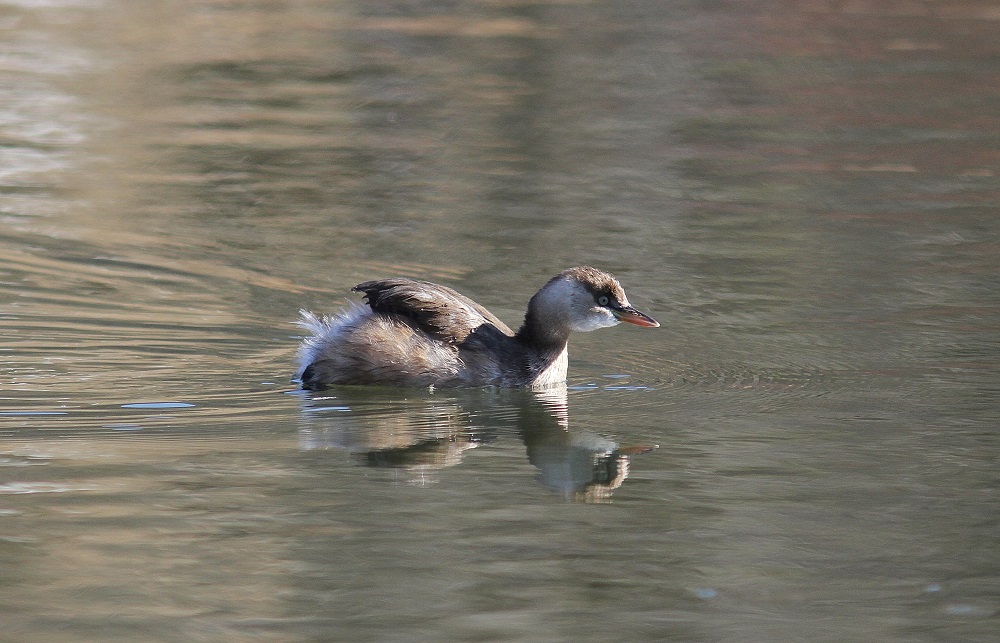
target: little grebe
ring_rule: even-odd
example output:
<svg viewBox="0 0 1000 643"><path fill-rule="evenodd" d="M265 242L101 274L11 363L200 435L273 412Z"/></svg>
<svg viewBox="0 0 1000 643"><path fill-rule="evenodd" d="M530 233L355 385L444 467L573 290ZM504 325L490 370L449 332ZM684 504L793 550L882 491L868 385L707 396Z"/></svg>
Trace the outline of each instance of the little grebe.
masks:
<svg viewBox="0 0 1000 643"><path fill-rule="evenodd" d="M448 287L403 277L364 282L351 289L364 294L369 307L357 306L335 317L319 317L305 310L299 324L313 334L302 342L299 352L300 369L298 375L303 389L318 390L335 384L377 384L424 387L498 386L540 388L565 381L567 369L567 343L570 331L590 331L624 322L655 328L659 323L632 307L619 283L612 275L590 267L575 267L559 273L531 298L522 326L516 333L483 307Z"/></svg>

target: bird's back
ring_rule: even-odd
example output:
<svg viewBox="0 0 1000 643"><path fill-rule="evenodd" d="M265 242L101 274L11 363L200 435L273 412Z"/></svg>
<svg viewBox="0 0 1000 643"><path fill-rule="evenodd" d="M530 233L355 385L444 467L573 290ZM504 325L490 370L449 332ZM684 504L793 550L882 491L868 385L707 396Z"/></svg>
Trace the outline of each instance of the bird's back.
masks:
<svg viewBox="0 0 1000 643"><path fill-rule="evenodd" d="M302 386L317 389L336 384L385 384L407 386L471 386L499 384L505 370L502 366L505 345L513 343L511 329L479 304L449 288L428 282L404 278L392 278L360 283L352 289L364 293L369 308L358 307L340 316L322 319L305 312L301 324L312 332L300 352Z"/></svg>
<svg viewBox="0 0 1000 643"><path fill-rule="evenodd" d="M414 327L441 341L451 344L458 344L466 340L469 335L485 324L492 325L508 336L513 336L513 331L481 305L450 288L429 282L405 278L391 278L365 282L357 285L352 290L363 293L373 312L402 319Z"/></svg>

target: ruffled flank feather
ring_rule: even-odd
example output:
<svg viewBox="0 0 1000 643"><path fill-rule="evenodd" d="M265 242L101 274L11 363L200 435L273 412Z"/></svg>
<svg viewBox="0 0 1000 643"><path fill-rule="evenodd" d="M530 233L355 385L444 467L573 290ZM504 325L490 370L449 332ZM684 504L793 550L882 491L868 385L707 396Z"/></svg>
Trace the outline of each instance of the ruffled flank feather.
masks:
<svg viewBox="0 0 1000 643"><path fill-rule="evenodd" d="M319 316L312 312L304 309L300 309L300 319L292 323L310 332L310 336L305 338L299 348L297 357L299 364L296 379L300 379L302 374L306 367L317 359L322 352L324 347L334 340L339 332L346 326L355 324L362 318L371 314L371 310L366 306L362 306L352 303L350 307L336 314Z"/></svg>

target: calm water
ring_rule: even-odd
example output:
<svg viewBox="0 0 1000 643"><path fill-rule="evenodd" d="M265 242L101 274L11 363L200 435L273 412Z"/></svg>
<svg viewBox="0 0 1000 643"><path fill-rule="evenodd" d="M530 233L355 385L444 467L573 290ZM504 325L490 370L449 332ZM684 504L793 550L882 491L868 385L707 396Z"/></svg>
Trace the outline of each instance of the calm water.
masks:
<svg viewBox="0 0 1000 643"><path fill-rule="evenodd" d="M999 14L993 2L407 2L409 3L22 1L0 4L0 638L6 640L374 640L996 641L1000 611L997 454L1000 447L1000 191ZM615 328L572 339L569 389L555 392L344 389L306 396L291 385L299 307L335 313L361 279L399 274L432 279L462 290L516 326L529 296L555 271L588 262L618 274L635 305L661 321L662 329Z"/></svg>

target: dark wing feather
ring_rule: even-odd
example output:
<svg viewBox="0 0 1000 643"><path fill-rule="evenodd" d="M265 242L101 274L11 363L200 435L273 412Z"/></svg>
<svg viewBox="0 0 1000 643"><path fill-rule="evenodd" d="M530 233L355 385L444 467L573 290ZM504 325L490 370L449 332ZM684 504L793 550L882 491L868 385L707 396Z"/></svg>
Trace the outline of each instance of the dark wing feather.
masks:
<svg viewBox="0 0 1000 643"><path fill-rule="evenodd" d="M480 305L450 288L428 282L405 278L390 278L361 283L354 287L353 291L364 293L369 306L377 313L401 317L417 328L440 340L451 343L461 343L477 328L485 324L491 324L508 336L514 335L509 327Z"/></svg>

